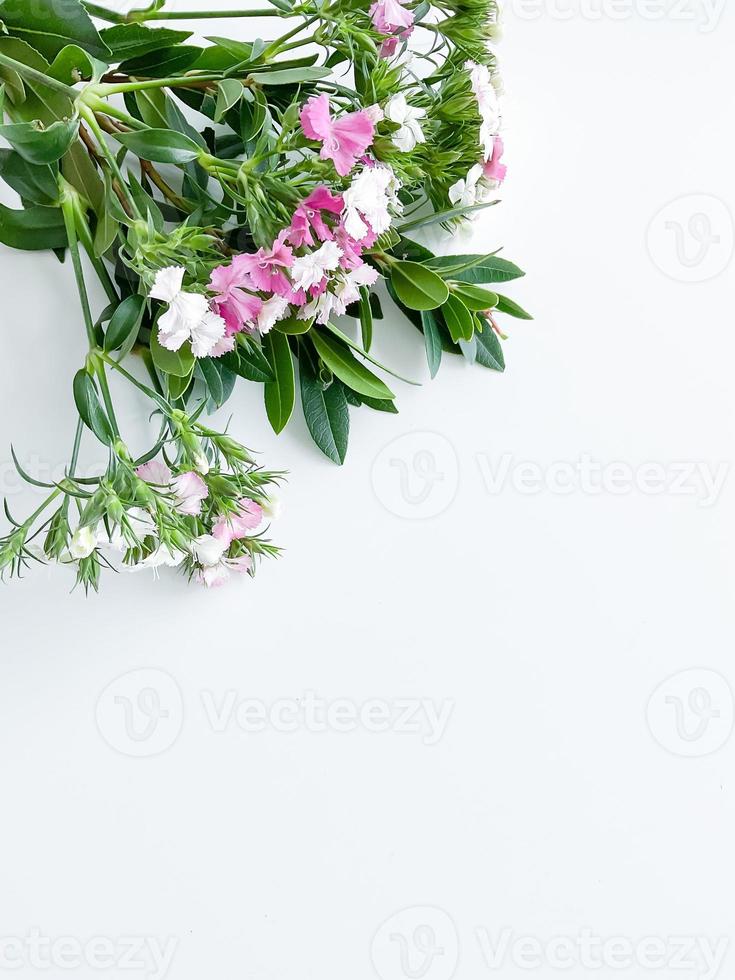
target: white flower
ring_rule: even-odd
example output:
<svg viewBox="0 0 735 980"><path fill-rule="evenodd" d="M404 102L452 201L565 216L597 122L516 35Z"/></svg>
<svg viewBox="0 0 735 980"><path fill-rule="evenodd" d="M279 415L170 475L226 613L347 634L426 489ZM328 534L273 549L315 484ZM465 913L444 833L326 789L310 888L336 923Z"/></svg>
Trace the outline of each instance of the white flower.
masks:
<svg viewBox="0 0 735 980"><path fill-rule="evenodd" d="M263 335L269 332L277 322L286 316L289 308L289 301L285 298L275 294L264 302L257 318L257 325L260 332Z"/></svg>
<svg viewBox="0 0 735 980"><path fill-rule="evenodd" d="M229 542L225 539L216 538L212 535L206 534L200 536L194 540L192 545L194 554L200 564L206 567L210 566L214 566L218 564L229 547Z"/></svg>
<svg viewBox="0 0 735 980"><path fill-rule="evenodd" d="M192 351L196 357L206 357L225 333L225 324L223 319L211 312L207 298L203 295L187 292L181 289L185 272L184 267L168 267L158 271L154 284L149 294L150 298L156 299L169 303L169 308L158 320L159 339L162 346L175 352L189 339L192 344Z"/></svg>
<svg viewBox="0 0 735 980"><path fill-rule="evenodd" d="M89 557L94 551L97 545L97 532L91 527L90 526L79 528L73 534L70 544L69 549L72 559L79 560Z"/></svg>
<svg viewBox="0 0 735 980"><path fill-rule="evenodd" d="M480 164L476 164L469 171L466 178L458 180L449 188L448 195L452 204L463 207L471 207L477 204L485 203L488 199L493 188L483 175L483 168Z"/></svg>
<svg viewBox="0 0 735 980"><path fill-rule="evenodd" d="M366 237L371 230L378 235L386 231L392 222L388 206L396 202L395 194L399 184L391 167L380 165L363 169L353 180L350 187L343 194L345 209L343 213L345 230L357 242Z"/></svg>
<svg viewBox="0 0 735 980"><path fill-rule="evenodd" d="M400 129L392 136L393 143L403 152L409 152L414 149L417 144L425 142L425 136L418 120L426 115L425 109L409 106L403 92L393 96L385 106L385 115L389 120L400 125Z"/></svg>
<svg viewBox="0 0 735 980"><path fill-rule="evenodd" d="M130 570L134 572L140 571L144 569L151 568L157 573L158 568L163 567L177 567L185 560L186 556L185 552L170 549L165 545L161 544L158 548L141 561L134 565L130 566Z"/></svg>
<svg viewBox="0 0 735 980"><path fill-rule="evenodd" d="M335 287L335 294L342 307L341 313L345 312L347 306L359 299L359 287L373 285L379 277L378 271L366 262L340 277Z"/></svg>
<svg viewBox="0 0 735 980"><path fill-rule="evenodd" d="M191 345L194 356L198 358L207 357L218 345L225 335L226 325L223 318L208 309L196 326L191 329Z"/></svg>
<svg viewBox="0 0 735 980"><path fill-rule="evenodd" d="M274 520L279 518L283 514L284 506L282 501L276 494L271 494L262 505L262 509L264 517Z"/></svg>
<svg viewBox="0 0 735 980"><path fill-rule="evenodd" d="M466 61L465 68L470 74L471 85L477 101L479 114L482 120L480 131L480 141L483 148L483 155L485 160L489 159L493 151L494 137L500 129L501 117L500 103L497 92L491 80L488 68L471 61Z"/></svg>
<svg viewBox="0 0 735 980"><path fill-rule="evenodd" d="M320 283L328 271L332 271L337 268L343 252L334 241L325 241L317 250L295 259L290 270L293 282L294 291L301 289L308 289Z"/></svg>

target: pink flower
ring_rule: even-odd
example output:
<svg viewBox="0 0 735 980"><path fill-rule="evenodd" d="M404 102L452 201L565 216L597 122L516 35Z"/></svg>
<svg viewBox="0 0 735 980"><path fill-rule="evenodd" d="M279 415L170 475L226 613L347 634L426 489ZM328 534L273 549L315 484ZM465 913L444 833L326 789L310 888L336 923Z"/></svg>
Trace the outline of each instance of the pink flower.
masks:
<svg viewBox="0 0 735 980"><path fill-rule="evenodd" d="M180 474L174 478L171 485L175 500L175 508L181 514L189 516L198 516L201 512L203 500L207 498L209 492L206 483L199 474L192 471Z"/></svg>
<svg viewBox="0 0 735 980"><path fill-rule="evenodd" d="M412 12L405 9L401 0L378 0L370 7L370 13L376 30L380 33L386 35L394 34L412 27L414 22L414 16Z"/></svg>
<svg viewBox="0 0 735 980"><path fill-rule="evenodd" d="M291 248L284 243L288 234L288 229L284 229L279 235L270 250L262 248L253 254L242 254L235 257L233 263L240 271L248 276L257 290L270 293L275 292L281 295L287 295L291 290L291 285L288 278L282 270L291 266L293 262L293 254Z"/></svg>
<svg viewBox="0 0 735 980"><path fill-rule="evenodd" d="M507 172L507 166L500 162L504 154L504 143L501 137L495 135L491 158L484 164L483 173L486 178L501 183L505 180Z"/></svg>
<svg viewBox="0 0 735 980"><path fill-rule="evenodd" d="M237 255L229 266L222 265L214 269L211 275L209 288L216 293L215 298L220 316L224 319L226 327L226 336L230 336L242 330L248 325L252 326L262 306L262 299L245 290L254 288L246 271L237 264Z"/></svg>
<svg viewBox="0 0 735 980"><path fill-rule="evenodd" d="M316 233L317 239L322 242L333 238L333 232L323 219L322 210L335 215L340 215L344 205L341 195L333 195L326 186L319 186L303 201L299 205L294 213L288 233L288 239L296 248L306 244L312 247L315 243L312 231Z"/></svg>
<svg viewBox="0 0 735 980"><path fill-rule="evenodd" d="M317 97L312 97L301 110L300 117L303 130L307 138L322 141L321 159L331 159L339 176L346 176L353 168L357 160L371 144L374 136L374 126L367 113L363 110L347 113L335 120L331 116L329 100L325 93Z"/></svg>
<svg viewBox="0 0 735 980"><path fill-rule="evenodd" d="M172 473L168 466L161 460L154 459L136 468L136 475L148 483L159 486L168 486L172 478Z"/></svg>
<svg viewBox="0 0 735 980"><path fill-rule="evenodd" d="M220 516L214 526L212 536L229 546L233 540L246 537L263 522L263 507L255 501L243 497L239 502L238 510L233 514Z"/></svg>

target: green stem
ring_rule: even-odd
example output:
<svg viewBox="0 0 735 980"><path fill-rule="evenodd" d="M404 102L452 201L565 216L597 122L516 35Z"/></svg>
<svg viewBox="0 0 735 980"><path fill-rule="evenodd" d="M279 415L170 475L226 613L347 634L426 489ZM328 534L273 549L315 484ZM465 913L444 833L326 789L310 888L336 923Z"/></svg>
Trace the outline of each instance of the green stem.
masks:
<svg viewBox="0 0 735 980"><path fill-rule="evenodd" d="M47 75L4 54L0 54L0 65L4 65L16 71L19 75L53 90L64 94L75 100L79 93L77 90Z"/></svg>
<svg viewBox="0 0 735 980"><path fill-rule="evenodd" d="M263 57L267 60L279 53L304 44L312 40L311 38L293 45L283 44L321 18L323 13L313 15L301 24L290 30L270 44L263 52ZM328 12L325 9L324 13Z"/></svg>
<svg viewBox="0 0 735 980"><path fill-rule="evenodd" d="M80 449L82 436L84 428L84 424L81 418L78 421L75 436L72 454L68 470L68 476L73 479L77 463Z"/></svg>
<svg viewBox="0 0 735 980"><path fill-rule="evenodd" d="M224 77L222 72L195 75L179 76L166 78L148 79L134 82L116 83L101 83L94 86L94 94L104 98L112 95L168 87L186 86L195 83L221 81Z"/></svg>
<svg viewBox="0 0 735 980"><path fill-rule="evenodd" d="M43 512L63 491L57 487L41 504L35 512L25 521L23 526L30 528L36 520Z"/></svg>
<svg viewBox="0 0 735 980"><path fill-rule="evenodd" d="M96 367L97 375L104 402L115 437L119 439L120 435L106 373L104 364L97 358Z"/></svg>
<svg viewBox="0 0 735 980"><path fill-rule="evenodd" d="M80 114L94 135L106 160L118 182L127 204L135 218L143 220L136 203L130 194L121 171L117 163L115 156L110 149L103 132L98 123L93 110L83 103L80 106Z"/></svg>
<svg viewBox="0 0 735 980"><path fill-rule="evenodd" d="M244 11L218 10L188 11L161 11L157 12L144 10L132 11L127 14L122 14L111 11L95 3L85 1L85 6L89 14L109 22L121 24L135 22L175 20L182 19L191 19L261 17L284 16L273 8L261 8Z"/></svg>
<svg viewBox="0 0 735 980"><path fill-rule="evenodd" d="M96 340L93 322L80 256L75 217L74 201L72 196L62 187L62 200L61 204L72 262L81 304L90 349L96 348Z"/></svg>
<svg viewBox="0 0 735 980"><path fill-rule="evenodd" d="M108 270L103 261L95 252L92 235L84 213L78 200L76 198L74 211L76 228L79 239L98 276L108 298L112 302L118 303L120 298Z"/></svg>

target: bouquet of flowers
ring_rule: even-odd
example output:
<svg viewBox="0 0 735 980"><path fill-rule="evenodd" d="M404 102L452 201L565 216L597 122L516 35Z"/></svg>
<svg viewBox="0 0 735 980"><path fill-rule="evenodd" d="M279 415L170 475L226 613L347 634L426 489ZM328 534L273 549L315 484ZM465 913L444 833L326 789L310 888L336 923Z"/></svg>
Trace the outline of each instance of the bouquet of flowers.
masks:
<svg viewBox="0 0 735 980"><path fill-rule="evenodd" d="M498 254L437 255L414 238L421 228L437 223L449 231L491 203L505 173L497 70L490 44L498 28L496 0L273 0L265 10L166 11L164 0L124 13L84 0L0 0L0 132L9 147L0 151L0 176L20 198L21 208L0 206L0 242L17 249L52 249L74 272L89 350L70 386L79 416L71 457L62 480L46 484L17 464L21 477L47 494L33 514L21 522L4 507L12 527L0 541L0 572L19 573L32 561L74 563L79 584L97 589L102 569L118 563L133 568L175 566L210 587L254 568L260 557L279 554L266 536L280 474L263 469L240 442L204 422L229 397L238 378L263 386L265 412L276 433L286 426L295 408L297 386L308 430L321 451L340 465L347 451L350 407L396 412L391 369L370 354L386 291L402 316L422 334L432 378L446 351L496 371L504 368L497 315L529 316L496 287L524 273ZM112 372L138 391L153 426L149 450L134 456L119 427L108 380ZM272 38L244 42L217 35L200 44L171 24L179 18L251 17L272 17ZM84 434L102 442L108 461L104 472L92 477L77 474ZM84 276L93 269L109 301L105 309L93 310Z"/></svg>

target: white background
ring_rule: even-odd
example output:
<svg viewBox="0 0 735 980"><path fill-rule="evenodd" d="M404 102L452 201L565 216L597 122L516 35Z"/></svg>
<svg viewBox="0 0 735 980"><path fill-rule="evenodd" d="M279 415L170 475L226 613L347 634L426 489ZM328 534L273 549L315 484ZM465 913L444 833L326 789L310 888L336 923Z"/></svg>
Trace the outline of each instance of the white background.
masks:
<svg viewBox="0 0 735 980"><path fill-rule="evenodd" d="M65 571L41 569L3 588L0 666L0 939L26 939L35 928L47 940L135 937L176 942L169 980L403 980L526 976L517 949L490 969L479 937L535 937L543 949L533 976L710 977L700 959L676 970L674 936L713 941L733 936L733 705L733 440L734 421L732 60L735 12L727 8L710 31L705 0L676 4L624 3L560 0L556 6L518 0L506 12L502 64L505 81L508 178L504 203L475 225L473 246L484 251L500 246L529 273L506 291L537 315L533 323L506 320L508 371L502 376L446 358L438 378L420 388L400 387L400 416L353 412L349 456L341 470L319 456L299 418L278 439L268 430L258 390L239 387L232 400L233 431L271 466L290 469L284 514L273 531L288 553L246 581L210 594L169 575L156 584L142 575L108 576L100 596L84 599ZM71 271L52 256L1 252L2 481L13 512L23 513L33 499L13 483L8 445L41 470L64 461L74 428L71 382L85 346ZM216 732L206 704L305 698L380 702L390 711L424 698L452 712L435 745L424 716L420 731L373 731L358 718L355 731L319 730L302 716L295 730L246 731L234 715ZM657 938L665 952L657 970L636 955L597 970L576 951L566 971L549 959L545 944L559 936L576 943L585 930L603 939ZM403 371L428 382L420 339L414 329L391 318L379 326L378 348ZM593 486L562 466L584 458L629 467ZM677 491L681 463L725 475L715 502L693 476ZM114 967L70 970L73 976L159 976L148 967L127 972L117 950ZM17 978L37 975L29 949L5 944L5 967L18 954ZM668 486L642 491L646 463L659 463ZM208 24L208 33L249 32L252 21ZM135 433L137 404L129 401L122 423ZM735 949L729 949L719 977L733 975ZM574 476L571 492L559 493L558 473ZM126 699L134 711L131 729L123 726ZM505 456L507 478L492 482Z"/></svg>

